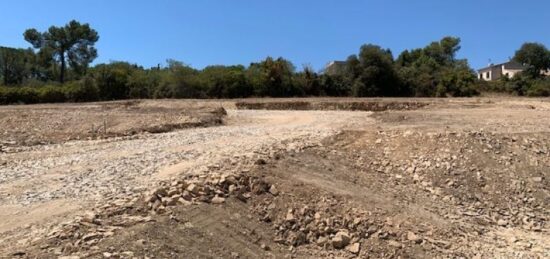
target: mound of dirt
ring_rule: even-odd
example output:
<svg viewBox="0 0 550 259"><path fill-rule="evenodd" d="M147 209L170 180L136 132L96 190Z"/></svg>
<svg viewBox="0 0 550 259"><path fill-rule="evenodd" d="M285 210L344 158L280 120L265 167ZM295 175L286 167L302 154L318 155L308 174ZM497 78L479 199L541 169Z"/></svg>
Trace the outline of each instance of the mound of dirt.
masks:
<svg viewBox="0 0 550 259"><path fill-rule="evenodd" d="M168 132L177 129L218 125L222 124L222 119L226 114L224 109L211 103L198 104L184 101L134 101L123 101L81 104L31 105L19 106L8 106L0 107L0 124L2 128L0 132L0 146L8 147L13 146L59 143L72 140L99 139L120 136L127 136L145 132L154 133Z"/></svg>
<svg viewBox="0 0 550 259"><path fill-rule="evenodd" d="M165 185L144 196L143 200L88 219L95 228L83 223L60 232L44 247L62 254L76 254L99 258L106 255L177 257L183 255L202 258L313 257L406 258L457 257L543 257L550 251L547 225L550 199L546 173L550 140L546 136L517 134L493 134L481 132L433 132L392 130L388 131L356 131L346 132L326 140L322 145L308 148L301 152L281 151L257 160L254 167L237 174L229 174L230 164L217 169L203 177L191 177ZM130 226L113 231L103 226ZM118 233L111 238L110 231Z"/></svg>
<svg viewBox="0 0 550 259"><path fill-rule="evenodd" d="M291 101L242 101L235 104L238 109L272 110L340 110L363 111L375 111L398 110L412 110L424 107L431 103L428 101L387 101L374 100L362 101L299 101L295 100Z"/></svg>

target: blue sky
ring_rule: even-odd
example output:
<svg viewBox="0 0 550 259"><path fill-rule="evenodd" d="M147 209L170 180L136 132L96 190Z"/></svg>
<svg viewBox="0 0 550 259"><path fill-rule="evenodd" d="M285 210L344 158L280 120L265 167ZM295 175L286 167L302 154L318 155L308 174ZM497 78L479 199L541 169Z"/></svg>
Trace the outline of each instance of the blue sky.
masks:
<svg viewBox="0 0 550 259"><path fill-rule="evenodd" d="M462 39L462 48L458 57L468 58L472 67L478 68L486 65L490 59L494 62L506 61L523 42L534 41L550 46L550 0L526 0L522 1L502 0L486 0L482 1L466 0L349 0L345 1L327 0L276 0L159 0L155 1L135 0L26 1L19 0L2 2L2 21L0 25L0 45L15 47L30 47L21 37L25 29L33 27L42 31L53 25L62 25L73 19L88 23L100 33L100 39L97 45L99 56L95 63L116 60L124 60L150 67L171 58L179 60L199 69L211 64L246 64L263 59L267 56L282 56L290 60L299 68L306 63L319 70L330 60L343 60L351 54L357 53L360 45L367 43L377 44L392 50L395 57L404 49L422 47L447 35L457 36Z"/></svg>

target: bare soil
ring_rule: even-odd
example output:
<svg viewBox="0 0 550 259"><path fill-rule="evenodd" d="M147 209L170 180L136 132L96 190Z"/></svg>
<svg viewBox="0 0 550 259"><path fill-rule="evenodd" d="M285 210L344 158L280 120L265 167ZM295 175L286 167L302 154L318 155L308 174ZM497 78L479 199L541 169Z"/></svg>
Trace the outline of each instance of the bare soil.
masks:
<svg viewBox="0 0 550 259"><path fill-rule="evenodd" d="M167 132L177 129L205 126L220 125L225 112L220 110L221 106L213 103L181 102L170 100L159 101L139 100L132 100L128 101L119 101L95 103L77 104L16 105L0 107L0 146L8 147L13 146L60 143L72 140L100 139L118 136L128 136L145 132L156 133Z"/></svg>
<svg viewBox="0 0 550 259"><path fill-rule="evenodd" d="M33 258L55 258L68 255L84 258L414 258L550 258L550 236L549 232L550 202L550 103L549 99L479 98L475 99L391 99L380 101L388 104L377 112L351 111L332 111L335 103L346 103L342 99L333 100L313 99L297 100L308 104L295 104L300 111L276 111L273 107L284 109L280 100L247 100L252 105L243 108L260 107L267 110L233 110L231 101L222 101L228 112L224 126L205 129L189 129L155 135L146 135L137 139L113 140L122 150L134 147L134 141L144 148L157 143L171 143L184 136L195 139L161 148L156 153L193 151L197 156L156 162L167 165L155 170L144 181L127 181L132 184L146 187L121 195L117 200L99 196L97 205L86 208L69 209L71 217L61 217L65 222L46 226L42 223L2 232L7 235L27 238L23 243L5 237L2 248L6 255ZM38 150L20 155L0 156L13 171L23 156L47 156L46 151ZM379 107L380 100L354 99L340 107ZM57 147L58 157L68 155L66 146ZM107 152L115 147L108 145L94 152ZM42 201L33 201L31 205L49 206ZM409 103L422 103L427 105L414 106ZM358 104L360 101L378 104Z"/></svg>

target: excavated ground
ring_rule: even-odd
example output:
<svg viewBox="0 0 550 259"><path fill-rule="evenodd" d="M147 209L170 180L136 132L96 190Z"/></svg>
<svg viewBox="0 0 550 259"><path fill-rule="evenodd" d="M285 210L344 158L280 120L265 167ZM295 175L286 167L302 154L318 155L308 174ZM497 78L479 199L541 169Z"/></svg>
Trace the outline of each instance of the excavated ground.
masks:
<svg viewBox="0 0 550 259"><path fill-rule="evenodd" d="M34 224L4 232L3 249L10 257L53 258L68 256L75 258L320 258L550 258L550 238L548 224L550 213L550 130L550 101L542 99L510 99L471 99L419 100L425 104L413 110L382 109L375 113L360 111L276 111L264 103L273 102L280 108L280 102L258 100L264 110L229 110L225 126L202 129L191 129L124 140L113 141L119 149L106 145L101 152L142 148L139 159L128 164L138 164L152 156L147 150L154 146L155 154L193 152L193 157L172 157L147 163L170 165L153 170L140 181L129 180L133 186L144 186L127 192L113 191L112 198L98 197L93 206L73 210L55 224ZM8 169L25 155L48 156L40 150L33 153L0 157L8 162ZM64 157L66 146L59 146L56 157ZM402 103L387 107L405 107ZM80 190L79 185L69 190ZM88 199L78 196L77 201Z"/></svg>

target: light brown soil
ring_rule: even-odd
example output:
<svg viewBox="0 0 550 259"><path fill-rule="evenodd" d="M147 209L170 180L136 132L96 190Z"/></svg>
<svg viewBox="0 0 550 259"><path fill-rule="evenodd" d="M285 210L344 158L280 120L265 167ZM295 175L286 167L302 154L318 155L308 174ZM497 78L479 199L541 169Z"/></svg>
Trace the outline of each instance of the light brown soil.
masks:
<svg viewBox="0 0 550 259"><path fill-rule="evenodd" d="M158 179L185 179L188 183L226 173L262 180L243 186L250 198L243 199L242 194L229 191L218 179L214 181L215 194L226 198L222 204L212 204L214 194L203 193L192 197L191 205L161 206L162 210L153 209L141 198L118 205L108 205L94 210L96 221L77 221L59 228L46 239L38 239L14 250L8 250L8 255L35 258L55 258L60 255L71 255L86 258L323 258L550 258L550 237L548 225L550 214L550 191L548 182L550 175L550 101L543 99L481 99L424 100L430 104L414 110L390 110L373 113L356 112L276 111L228 111L227 126L244 131L242 135L214 139L191 149L212 150L227 146L215 163L183 161L159 171ZM342 231L350 234L350 245L342 249L334 247L335 234ZM263 136L250 137L249 127L265 130ZM202 164L209 169L191 172L184 169ZM238 157L246 149L256 155ZM231 147L238 140L249 144ZM253 100L257 102L278 102L269 100ZM186 146L178 146L176 150L186 150ZM267 145L252 146L261 142ZM399 103L390 107L402 107Z"/></svg>
<svg viewBox="0 0 550 259"><path fill-rule="evenodd" d="M220 110L221 106L214 103L185 102L169 100L158 101L142 100L108 102L80 104L17 105L0 107L0 146L8 147L13 146L59 143L71 140L97 139L118 136L127 136L145 132L156 133L167 132L177 129L205 126L220 125L224 112Z"/></svg>

